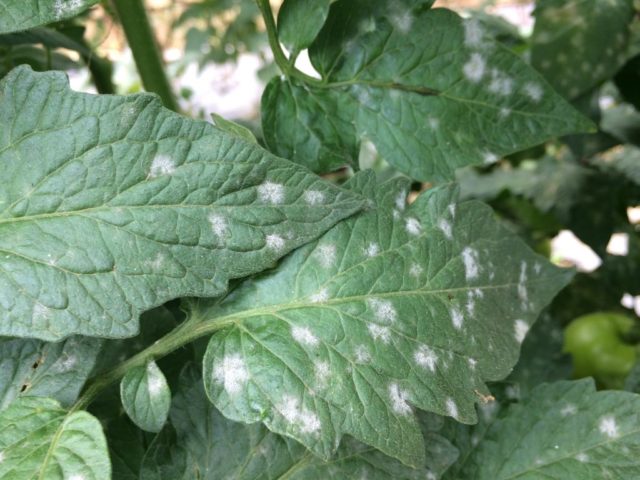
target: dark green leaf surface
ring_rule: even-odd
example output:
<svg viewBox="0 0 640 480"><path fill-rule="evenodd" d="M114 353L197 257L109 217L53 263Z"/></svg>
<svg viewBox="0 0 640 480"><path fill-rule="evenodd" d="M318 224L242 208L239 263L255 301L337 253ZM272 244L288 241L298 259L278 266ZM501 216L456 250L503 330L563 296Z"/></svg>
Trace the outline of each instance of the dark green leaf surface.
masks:
<svg viewBox="0 0 640 480"><path fill-rule="evenodd" d="M64 407L70 406L76 399L80 390L89 376L94 365L101 346L101 340L75 336L62 342L50 343L28 339L0 339L0 411L6 408L19 397L26 396L51 397L60 402Z"/></svg>
<svg viewBox="0 0 640 480"><path fill-rule="evenodd" d="M99 421L86 412L81 411L68 414L57 401L48 398L26 397L18 400L0 414L0 479L12 480L111 480L111 471L105 438Z"/></svg>
<svg viewBox="0 0 640 480"><path fill-rule="evenodd" d="M409 5L417 2L372 2L368 0L341 0L332 4L327 22L309 51L313 64L323 80L306 84L295 78L273 78L263 97L263 128L268 147L280 155L306 165L317 171L328 171L347 164L355 165L360 141L366 139L374 144L383 158L399 170L418 180L450 180L456 168L471 164L492 163L501 156L538 144L553 136L589 130L592 125L554 92L542 78L520 58L491 39L478 20L465 21L446 9L427 10L423 5Z"/></svg>
<svg viewBox="0 0 640 480"><path fill-rule="evenodd" d="M566 97L575 98L614 75L617 69L623 65L627 58L626 50L629 40L629 25L634 16L633 0L612 0L602 1L580 0L537 0L534 14L536 21L532 38L533 44L531 60L534 67L544 74L553 87Z"/></svg>
<svg viewBox="0 0 640 480"><path fill-rule="evenodd" d="M216 296L226 291L228 279L246 276L268 267L287 252L311 240L361 207L363 201L296 165L273 156L256 146L205 123L190 120L164 109L154 95L97 96L71 92L64 76L58 73L37 74L23 67L16 69L0 83L0 167L3 173L0 197L0 335L28 336L54 340L76 333L93 336L126 337L138 332L138 313L179 296Z"/></svg>
<svg viewBox="0 0 640 480"><path fill-rule="evenodd" d="M466 461L461 475L455 478L480 480L533 479L563 480L570 479L590 480L611 479L629 480L639 478L640 471L640 395L618 391L596 392L592 379L572 382L567 381L540 385L525 402L512 405L503 415L491 425L484 438Z"/></svg>
<svg viewBox="0 0 640 480"><path fill-rule="evenodd" d="M350 188L371 198L371 210L336 226L319 240L288 257L276 272L242 286L220 305L202 303L194 308L193 315L217 320L228 327L212 337L204 362L207 393L226 417L246 422L263 421L271 431L294 437L325 459L331 457L344 433L414 466L424 461L424 443L414 413L414 407L453 417L468 424L476 420L474 403L488 393L484 381L504 378L515 364L522 340L541 309L569 279L571 273L557 269L530 251L517 237L497 223L490 209L476 202L457 204L455 191L449 187L426 192L410 207L404 206L408 182L395 179L379 186L372 175L362 174L349 181Z"/></svg>
<svg viewBox="0 0 640 480"><path fill-rule="evenodd" d="M98 2L98 0L2 0L0 3L0 33L4 33L18 31L70 18L79 14Z"/></svg>
<svg viewBox="0 0 640 480"><path fill-rule="evenodd" d="M280 8L278 16L278 35L281 42L286 46L288 50L298 52L308 47L313 41L322 27L329 13L330 0L285 0Z"/></svg>
<svg viewBox="0 0 640 480"><path fill-rule="evenodd" d="M132 369L123 377L120 386L120 393L123 406L125 410L134 423L144 430L151 432L159 432L166 421L171 403L171 393L165 377L155 362L150 362L145 366Z"/></svg>
<svg viewBox="0 0 640 480"><path fill-rule="evenodd" d="M427 454L429 469L411 469L373 449L351 439L346 439L330 462L323 462L294 441L276 435L260 425L247 425L230 421L221 415L206 398L202 385L202 377L195 368L189 367L183 371L171 414L171 426L162 431L147 452L140 476L141 480L191 480L196 477L203 480L213 480L223 478L248 480L257 479L281 479L312 480L364 478L372 480L410 480L437 479L457 457L457 452L445 438L425 428Z"/></svg>

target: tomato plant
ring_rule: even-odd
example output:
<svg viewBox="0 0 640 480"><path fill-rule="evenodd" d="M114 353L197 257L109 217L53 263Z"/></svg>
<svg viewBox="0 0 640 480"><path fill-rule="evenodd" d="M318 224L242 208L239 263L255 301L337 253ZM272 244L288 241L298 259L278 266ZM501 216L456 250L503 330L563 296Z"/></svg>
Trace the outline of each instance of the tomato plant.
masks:
<svg viewBox="0 0 640 480"><path fill-rule="evenodd" d="M237 58L244 49L274 60L262 97L259 117L243 125L214 114L206 121L183 114L166 65L142 0L1 0L0 5L0 317L0 479L102 480L111 479L280 479L371 478L386 479L637 478L640 474L640 396L637 392L637 348L622 341L637 320L600 311L621 311L620 299L639 295L640 242L632 208L640 204L639 119L635 81L640 50L637 12L632 1L537 1L533 34L525 35L504 21L476 10L460 15L429 0L368 0L200 1L184 6L172 26L192 25L181 44L198 65ZM145 92L118 96L110 60L87 38L102 26L96 12L122 28ZM601 257L597 270L579 272L548 257L553 237L568 229ZM87 68L98 95L73 91L63 70ZM626 255L613 254L608 246L613 234L626 236Z"/></svg>

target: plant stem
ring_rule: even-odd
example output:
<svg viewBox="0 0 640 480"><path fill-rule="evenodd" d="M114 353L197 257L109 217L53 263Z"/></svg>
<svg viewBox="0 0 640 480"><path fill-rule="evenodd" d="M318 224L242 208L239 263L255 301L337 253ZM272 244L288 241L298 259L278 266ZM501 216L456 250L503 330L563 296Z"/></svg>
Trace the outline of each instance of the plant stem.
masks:
<svg viewBox="0 0 640 480"><path fill-rule="evenodd" d="M161 56L144 7L143 0L113 0L114 6L133 54L137 68L145 90L158 94L167 108L178 112L178 106L165 73Z"/></svg>

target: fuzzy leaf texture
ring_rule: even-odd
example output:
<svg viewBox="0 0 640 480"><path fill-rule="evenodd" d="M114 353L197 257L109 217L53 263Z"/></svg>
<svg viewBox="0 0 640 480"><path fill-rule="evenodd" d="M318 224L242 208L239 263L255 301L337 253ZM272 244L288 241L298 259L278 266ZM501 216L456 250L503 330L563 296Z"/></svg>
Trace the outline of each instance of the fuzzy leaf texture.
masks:
<svg viewBox="0 0 640 480"><path fill-rule="evenodd" d="M81 13L99 1L97 0L0 0L0 34L5 33L23 30L71 18Z"/></svg>
<svg viewBox="0 0 640 480"><path fill-rule="evenodd" d="M628 57L626 50L628 46L630 33L629 26L634 16L633 0L586 1L582 0L540 0L536 2L535 17L535 27L532 37L533 45L531 53L531 60L534 67L544 74L551 85L566 97L575 98L606 80L625 63Z"/></svg>
<svg viewBox="0 0 640 480"><path fill-rule="evenodd" d="M134 423L142 429L151 432L159 432L167 419L171 402L171 393L165 377L155 362L151 362L144 366L135 368L127 372L120 384L121 400L125 410Z"/></svg>
<svg viewBox="0 0 640 480"><path fill-rule="evenodd" d="M287 252L317 237L337 222L360 208L363 200L315 176L306 169L276 157L237 136L222 131L207 123L186 119L162 107L155 95L98 96L72 92L61 73L37 73L19 66L0 83L0 167L4 177L0 191L0 335L29 336L53 341L77 333L90 336L125 337L138 333L138 313L180 296L215 296L224 293L229 279L246 276L268 267Z"/></svg>
<svg viewBox="0 0 640 480"><path fill-rule="evenodd" d="M368 0L340 0L332 4L328 19L309 51L312 63L322 77L320 82L305 83L295 77L272 79L263 96L263 129L268 147L277 154L308 166L315 171L326 172L348 164L357 165L360 140L366 139L373 143L382 157L394 167L415 179L435 181L452 179L456 167L494 162L501 156L538 144L553 136L590 130L592 124L552 90L543 78L520 58L493 40L477 20L465 21L447 9L429 9L421 2L372 2Z"/></svg>
<svg viewBox="0 0 640 480"><path fill-rule="evenodd" d="M26 397L17 401L8 408L0 413L0 480L111 480L111 471L106 442L100 423L96 418L86 412L75 412L70 414L59 406L58 402L50 398Z"/></svg>
<svg viewBox="0 0 640 480"><path fill-rule="evenodd" d="M405 204L408 181L393 180L378 186L373 175L362 172L347 183L352 190L371 198L370 210L334 227L324 237L289 256L276 272L246 283L219 305L204 301L192 307L192 315L218 322L223 329L212 337L204 359L204 379L208 395L227 418L250 423L262 420L270 430L295 438L327 460L335 451L344 433L416 467L424 461L424 444L413 407L453 417L466 424L476 421L474 403L488 393L485 381L504 378L516 362L522 340L541 309L572 276L532 253L516 236L497 223L490 208L475 201L457 205L455 188L442 188L427 192L408 208Z"/></svg>
<svg viewBox="0 0 640 480"><path fill-rule="evenodd" d="M448 441L436 433L423 426L427 438L426 449L428 468L411 469L373 449L351 439L344 442L330 462L324 462L293 440L271 433L262 425L247 425L230 421L221 415L208 400L202 387L202 377L196 368L189 366L182 373L171 413L171 427L167 427L154 441L146 453L140 476L140 480L190 480L197 477L203 480L213 480L223 478L248 480L269 479L323 480L329 478L367 478L371 480L419 480L440 478L441 473L457 458L457 451Z"/></svg>
<svg viewBox="0 0 640 480"><path fill-rule="evenodd" d="M57 343L49 343L31 339L22 339L0 338L0 410L5 409L20 397L27 396L50 397L56 399L65 407L69 406L76 400L80 390L89 376L94 365L101 346L101 340L76 336Z"/></svg>
<svg viewBox="0 0 640 480"><path fill-rule="evenodd" d="M576 381L566 381L539 385L526 400L512 406L490 425L483 439L466 459L461 474L451 478L471 478L479 480L536 479L562 480L567 479L596 480L610 478L625 480L637 479L640 475L640 395L619 391L608 391L596 392L592 379Z"/></svg>

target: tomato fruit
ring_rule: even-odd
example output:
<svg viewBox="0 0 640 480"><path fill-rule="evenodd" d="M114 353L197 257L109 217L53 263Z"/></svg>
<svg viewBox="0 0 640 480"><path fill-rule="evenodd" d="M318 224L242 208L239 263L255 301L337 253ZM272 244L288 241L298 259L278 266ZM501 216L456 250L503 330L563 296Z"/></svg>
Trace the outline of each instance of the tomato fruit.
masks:
<svg viewBox="0 0 640 480"><path fill-rule="evenodd" d="M634 325L634 320L622 314L609 312L599 312L582 316L575 319L565 328L564 351L572 355L574 363L574 378L593 376L599 385L606 388L621 388L626 377L638 358L638 346L624 342L624 336L631 331Z"/></svg>

